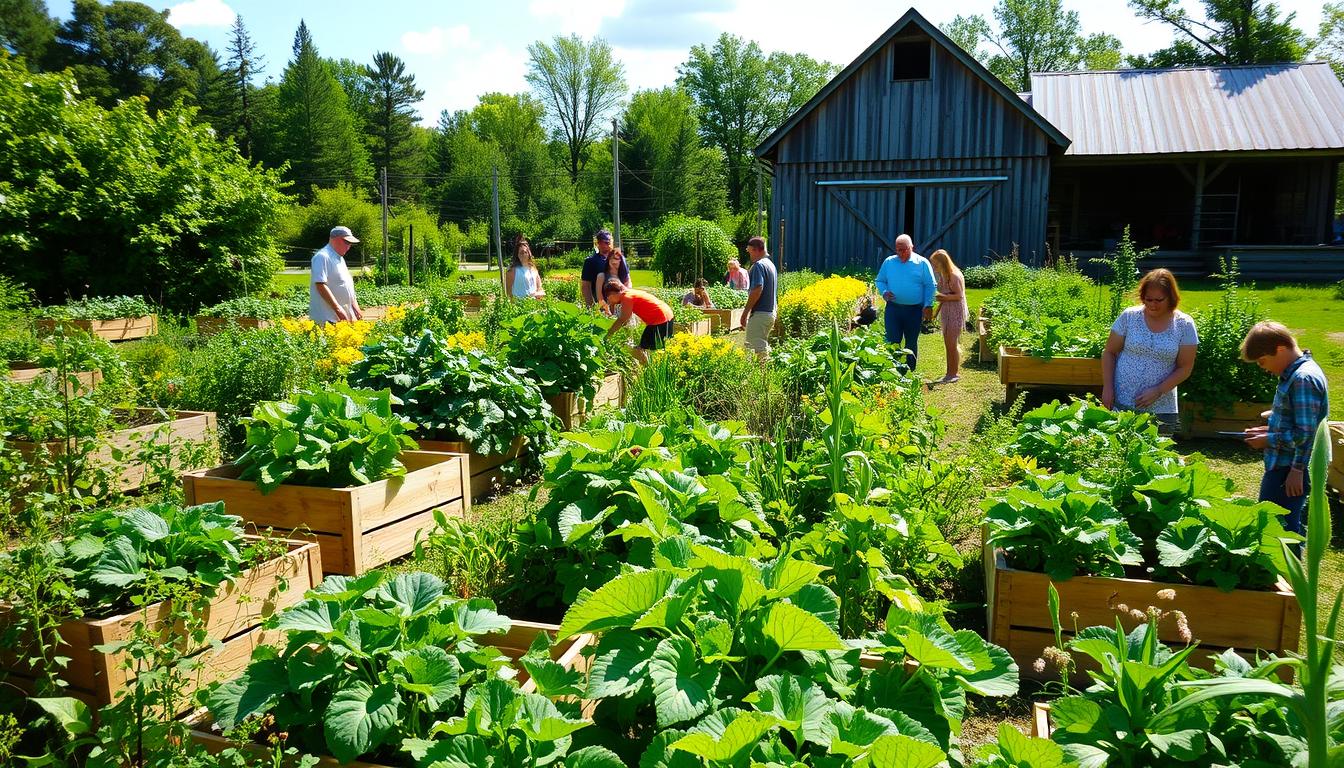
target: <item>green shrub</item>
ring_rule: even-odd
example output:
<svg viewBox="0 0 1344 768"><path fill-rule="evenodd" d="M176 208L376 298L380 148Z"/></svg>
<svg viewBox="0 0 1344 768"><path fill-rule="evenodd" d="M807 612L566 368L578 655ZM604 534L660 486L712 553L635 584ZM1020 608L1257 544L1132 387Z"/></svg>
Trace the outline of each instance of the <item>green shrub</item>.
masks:
<svg viewBox="0 0 1344 768"><path fill-rule="evenodd" d="M5 253L7 273L31 287L43 301L60 301L73 285L92 295L142 294L175 311L191 311L202 304L264 288L279 265L272 233L284 203L279 172L255 166L241 157L231 141L219 137L188 108L170 108L151 115L143 99L127 99L108 111L91 99L77 99L73 74L31 74L19 58L5 57L0 63L0 145L6 148L0 175L0 250Z"/></svg>
<svg viewBox="0 0 1344 768"><path fill-rule="evenodd" d="M778 273L777 290L779 295L802 290L822 280L825 276L807 269L782 272ZM749 269L749 264L743 263L744 269Z"/></svg>
<svg viewBox="0 0 1344 768"><path fill-rule="evenodd" d="M249 296L230 299L202 309L198 314L203 317L222 318L243 318L273 320L283 317L297 317L306 313L310 304L306 291L300 298L297 294L290 298L265 298Z"/></svg>
<svg viewBox="0 0 1344 768"><path fill-rule="evenodd" d="M737 248L720 227L713 222L673 213L665 218L655 232L652 240L654 263L654 268L662 273L665 284L672 285L689 282L698 276L696 255L698 241L700 256L699 264L701 273L716 274L729 259L737 257Z"/></svg>
<svg viewBox="0 0 1344 768"><path fill-rule="evenodd" d="M1253 325L1264 317L1254 296L1243 292L1238 283L1238 267L1234 256L1231 261L1222 261L1223 289L1220 302L1209 309L1193 313L1199 334L1198 359L1190 378L1179 387L1182 398L1199 403L1209 409L1229 406L1236 402L1267 402L1273 399L1277 378L1252 364L1241 361L1240 344Z"/></svg>
<svg viewBox="0 0 1344 768"><path fill-rule="evenodd" d="M1072 262L1064 261L1054 268L1022 270L1006 270L984 306L991 318L991 341L994 346L1016 347L1031 355L1046 358L1058 356L1099 357L1104 347L1113 317L1101 301L1100 288L1091 280L1080 273Z"/></svg>
<svg viewBox="0 0 1344 768"><path fill-rule="evenodd" d="M963 274L966 288L988 289L997 287L1000 283L1013 279L1021 279L1028 272L1028 267L1013 258L994 261L987 265L976 265L963 268Z"/></svg>

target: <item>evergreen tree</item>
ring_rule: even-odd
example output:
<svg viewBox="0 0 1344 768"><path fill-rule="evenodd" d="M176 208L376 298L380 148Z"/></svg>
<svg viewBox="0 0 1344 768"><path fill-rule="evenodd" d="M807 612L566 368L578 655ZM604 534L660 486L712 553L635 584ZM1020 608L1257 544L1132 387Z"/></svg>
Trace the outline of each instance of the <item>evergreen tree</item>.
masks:
<svg viewBox="0 0 1344 768"><path fill-rule="evenodd" d="M310 186L331 187L340 180L367 187L373 180L368 154L358 134L346 94L335 77L329 64L321 59L305 23L301 21L293 45L293 56L282 77L278 93L282 157L271 159L290 163L286 177L296 183L296 191L306 200Z"/></svg>
<svg viewBox="0 0 1344 768"><path fill-rule="evenodd" d="M228 58L226 62L225 85L231 95L231 109L226 113L225 124L217 127L222 133L233 137L244 157L251 158L254 150L256 118L256 102L252 80L255 74L264 68L264 59L257 53L257 49L239 14L235 18L227 47Z"/></svg>
<svg viewBox="0 0 1344 768"><path fill-rule="evenodd" d="M36 72L55 36L56 23L49 15L44 0L0 0L0 47L15 55L24 57L28 68Z"/></svg>
<svg viewBox="0 0 1344 768"><path fill-rule="evenodd" d="M416 196L422 186L419 177L424 169L423 144L417 140L414 130L419 117L413 106L424 97L424 92L417 87L414 76L406 71L405 62L390 52L380 52L374 55L373 66L364 68L365 87L371 99L367 128L372 159L376 166L387 169L389 196L398 199Z"/></svg>

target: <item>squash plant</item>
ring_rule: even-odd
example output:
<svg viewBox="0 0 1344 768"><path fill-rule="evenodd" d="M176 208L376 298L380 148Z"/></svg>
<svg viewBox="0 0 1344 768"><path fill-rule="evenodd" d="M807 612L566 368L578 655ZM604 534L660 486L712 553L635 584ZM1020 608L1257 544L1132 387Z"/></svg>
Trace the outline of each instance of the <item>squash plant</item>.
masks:
<svg viewBox="0 0 1344 768"><path fill-rule="evenodd" d="M508 363L524 371L540 386L543 395L548 397L563 393L576 393L589 401L596 395L597 380L603 373L600 351L607 326L594 312L586 311L572 304L547 302L536 310L504 322L508 335L505 347Z"/></svg>
<svg viewBox="0 0 1344 768"><path fill-rule="evenodd" d="M1191 583L1215 586L1224 591L1236 589L1270 589L1288 568L1282 542L1303 541L1300 535L1286 531L1281 524L1281 508L1271 503L1239 500L1217 500L1178 520L1160 534L1157 541L1159 560L1154 575L1161 581L1171 581L1183 577Z"/></svg>
<svg viewBox="0 0 1344 768"><path fill-rule="evenodd" d="M954 632L910 592L902 596L905 607L892 609L884 635L866 642L843 640L838 631L839 604L835 594L818 580L825 567L785 554L764 563L679 537L656 544L653 569L627 571L594 591L584 591L563 618L560 638L588 631L603 632L587 676L585 698L598 702L592 718L630 765L744 765L748 760L765 764L831 766L862 765L939 765L955 747L966 690L998 696L1017 690L1017 673L1006 653L969 632ZM859 665L861 645L883 655L885 663L866 675Z"/></svg>
<svg viewBox="0 0 1344 768"><path fill-rule="evenodd" d="M509 366L487 352L449 347L434 331L426 329L419 337L399 336L364 348L365 358L354 365L348 378L353 385L389 390L398 401L394 411L418 424L422 439L466 441L478 454L504 454L517 436L541 446L548 440L552 413L539 388L523 370Z"/></svg>
<svg viewBox="0 0 1344 768"><path fill-rule="evenodd" d="M241 479L255 481L262 492L267 493L284 483L328 487L343 487L365 484L406 473L398 455L417 446L406 433L416 425L392 412L392 396L386 391L358 390L339 383L326 391L301 391L288 401L261 403L246 422L246 449L236 460Z"/></svg>
<svg viewBox="0 0 1344 768"><path fill-rule="evenodd" d="M596 588L617 574L625 564L651 567L654 545L671 537L688 536L699 542L736 543L744 552L755 553L765 547L763 536L771 532L762 510L759 493L746 468L749 441L740 424L714 424L694 417L661 425L607 422L604 430L567 435L561 446L547 457L543 484L533 489L534 502L544 487L546 499L534 521L523 523L519 534L542 552L552 575L527 580L532 602L545 606L558 600L570 605L583 588Z"/></svg>
<svg viewBox="0 0 1344 768"><path fill-rule="evenodd" d="M543 765L563 759L572 742L570 734L586 725L573 702L557 702L539 694L522 694L507 680L509 659L480 636L508 631L510 624L488 600L456 600L437 577L417 572L389 576L385 571L354 578L329 576L301 602L273 618L270 625L287 633L283 649L257 648L248 667L238 678L212 687L205 698L217 725L228 732L252 718L271 717L269 730L288 733L288 743L310 754L330 754L342 763L359 758L396 765ZM544 642L530 651L526 663L559 690L566 690L565 672L546 655Z"/></svg>

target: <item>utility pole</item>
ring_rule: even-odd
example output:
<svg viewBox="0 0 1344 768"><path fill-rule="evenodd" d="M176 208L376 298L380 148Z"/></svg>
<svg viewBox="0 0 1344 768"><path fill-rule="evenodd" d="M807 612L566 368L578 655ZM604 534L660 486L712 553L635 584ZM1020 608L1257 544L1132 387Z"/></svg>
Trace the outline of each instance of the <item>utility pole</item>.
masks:
<svg viewBox="0 0 1344 768"><path fill-rule="evenodd" d="M498 262L499 274L504 297L509 295L509 288L506 284L505 279L504 257L502 247L502 238L500 220L498 174L498 167L496 163L493 167L492 180L492 200L494 239L495 248L498 254Z"/></svg>
<svg viewBox="0 0 1344 768"><path fill-rule="evenodd" d="M381 256L381 270L384 281L386 279L388 264L388 202L387 167L382 167L380 175L381 217L382 249Z"/></svg>
<svg viewBox="0 0 1344 768"><path fill-rule="evenodd" d="M756 223L755 234L758 236L764 236L762 173L760 162L758 160L755 165L756 175Z"/></svg>
<svg viewBox="0 0 1344 768"><path fill-rule="evenodd" d="M779 271L785 271L785 220L781 218L779 224L779 236L777 244L778 248L779 266L778 264Z"/></svg>
<svg viewBox="0 0 1344 768"><path fill-rule="evenodd" d="M617 118L612 118L613 188L613 201L614 209L613 213L614 241L617 248L621 248L621 230L620 207L619 178L619 143L618 122Z"/></svg>
<svg viewBox="0 0 1344 768"><path fill-rule="evenodd" d="M415 270L414 265L414 254L415 250L414 245L414 229L413 224L408 224L408 234L406 239L407 249L408 284L413 286Z"/></svg>

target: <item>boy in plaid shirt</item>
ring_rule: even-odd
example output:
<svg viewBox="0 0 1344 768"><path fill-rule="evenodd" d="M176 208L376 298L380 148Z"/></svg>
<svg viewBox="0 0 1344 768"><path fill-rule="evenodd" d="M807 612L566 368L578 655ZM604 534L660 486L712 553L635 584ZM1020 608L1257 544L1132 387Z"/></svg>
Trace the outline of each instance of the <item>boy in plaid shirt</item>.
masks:
<svg viewBox="0 0 1344 768"><path fill-rule="evenodd" d="M1283 517L1285 530L1304 534L1303 510L1309 491L1310 479L1307 472L1314 435L1318 426L1328 415L1327 383L1323 371L1308 352L1300 349L1296 340L1284 325L1271 321L1261 321L1251 329L1241 344L1241 359L1255 364L1280 378L1271 409L1267 414L1269 424L1248 429L1246 441L1252 447L1264 450L1265 473L1261 485L1259 500L1276 503L1288 511Z"/></svg>

